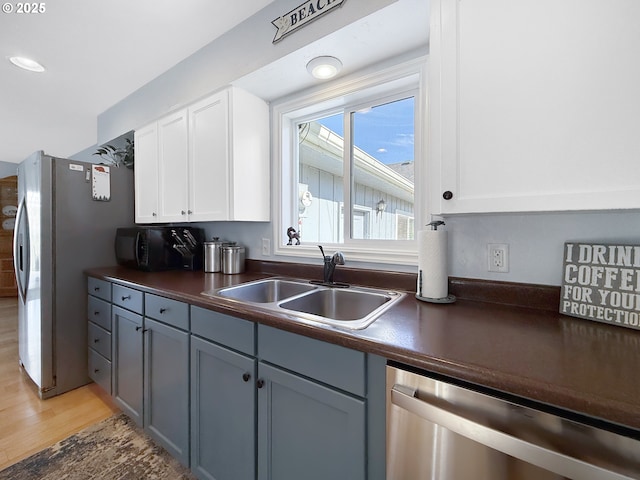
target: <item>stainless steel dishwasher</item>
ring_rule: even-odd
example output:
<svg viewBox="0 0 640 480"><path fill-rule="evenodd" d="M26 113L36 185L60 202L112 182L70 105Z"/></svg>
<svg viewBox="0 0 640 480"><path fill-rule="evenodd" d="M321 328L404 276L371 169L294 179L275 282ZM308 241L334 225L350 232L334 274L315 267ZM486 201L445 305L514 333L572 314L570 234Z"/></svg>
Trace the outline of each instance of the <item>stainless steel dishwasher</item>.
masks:
<svg viewBox="0 0 640 480"><path fill-rule="evenodd" d="M562 415L524 405L516 401L503 399L409 371L396 365L387 365L387 480L556 480L560 479L599 480L640 479L640 440L632 437L634 432L614 432Z"/></svg>

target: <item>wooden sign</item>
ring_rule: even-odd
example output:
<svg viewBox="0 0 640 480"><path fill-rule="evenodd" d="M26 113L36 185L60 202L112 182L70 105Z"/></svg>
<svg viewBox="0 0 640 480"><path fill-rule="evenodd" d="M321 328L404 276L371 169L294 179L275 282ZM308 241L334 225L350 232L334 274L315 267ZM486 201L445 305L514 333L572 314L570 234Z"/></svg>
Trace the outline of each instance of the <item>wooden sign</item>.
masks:
<svg viewBox="0 0 640 480"><path fill-rule="evenodd" d="M270 22L278 29L272 43L275 43L282 39L283 37L292 33L299 28L304 26L316 19L327 13L336 7L341 6L347 0L308 0L292 10Z"/></svg>
<svg viewBox="0 0 640 480"><path fill-rule="evenodd" d="M563 277L560 304L560 313L568 315L630 328L640 329L640 245L596 244L573 242L565 244Z"/></svg>

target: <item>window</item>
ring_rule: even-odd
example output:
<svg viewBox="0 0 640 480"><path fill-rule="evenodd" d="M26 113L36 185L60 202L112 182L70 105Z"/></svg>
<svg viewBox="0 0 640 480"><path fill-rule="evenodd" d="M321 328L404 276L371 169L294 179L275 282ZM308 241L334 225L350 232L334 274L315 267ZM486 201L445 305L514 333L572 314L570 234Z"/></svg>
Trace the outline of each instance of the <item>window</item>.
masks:
<svg viewBox="0 0 640 480"><path fill-rule="evenodd" d="M385 262L415 263L415 233L416 217L421 214L416 207L423 194L416 191L415 180L420 169L422 117L421 98L421 68L413 65L393 75L381 74L375 78L355 83L335 94L335 88L322 93L296 99L274 106L274 125L280 125L275 139L281 158L279 177L282 196L278 213L274 222L278 244L276 254L300 256L319 256L317 244L329 250L341 250L352 259ZM289 246L286 231L291 226L300 234L301 246Z"/></svg>

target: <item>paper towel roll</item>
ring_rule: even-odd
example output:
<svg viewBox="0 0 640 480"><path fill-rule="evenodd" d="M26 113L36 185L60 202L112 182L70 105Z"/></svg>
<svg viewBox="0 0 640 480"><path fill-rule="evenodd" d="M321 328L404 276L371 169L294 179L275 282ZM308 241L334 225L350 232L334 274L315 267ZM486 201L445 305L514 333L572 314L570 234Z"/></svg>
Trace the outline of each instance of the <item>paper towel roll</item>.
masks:
<svg viewBox="0 0 640 480"><path fill-rule="evenodd" d="M441 299L448 296L447 248L447 231L441 230L423 230L418 232L418 274L417 295L421 297L435 299Z"/></svg>

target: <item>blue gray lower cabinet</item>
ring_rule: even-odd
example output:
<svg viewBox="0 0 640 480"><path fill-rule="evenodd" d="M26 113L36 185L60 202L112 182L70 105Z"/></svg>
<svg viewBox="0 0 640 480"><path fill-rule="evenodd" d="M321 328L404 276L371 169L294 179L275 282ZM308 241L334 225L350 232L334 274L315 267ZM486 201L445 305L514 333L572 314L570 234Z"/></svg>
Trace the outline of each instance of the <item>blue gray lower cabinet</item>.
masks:
<svg viewBox="0 0 640 480"><path fill-rule="evenodd" d="M256 363L255 359L192 335L191 346L191 469L200 479L213 480L243 480L255 478L255 461L256 441L255 436L256 406Z"/></svg>
<svg viewBox="0 0 640 480"><path fill-rule="evenodd" d="M87 304L88 332L88 376L105 390L108 394L112 395L112 372L111 305L110 300L111 284L101 280L93 279L88 286L89 294ZM102 296L93 296L94 293Z"/></svg>
<svg viewBox="0 0 640 480"><path fill-rule="evenodd" d="M259 377L263 382L258 395L258 480L295 480L299 479L312 480L339 479L366 480L366 436L365 425L366 405L364 400L353 397L268 364L259 363Z"/></svg>
<svg viewBox="0 0 640 480"><path fill-rule="evenodd" d="M112 373L113 377L112 388L112 394L118 406L139 425L142 426L143 420L143 316L114 305L112 309L112 340L113 344Z"/></svg>
<svg viewBox="0 0 640 480"><path fill-rule="evenodd" d="M145 317L144 322L144 389L143 406L145 431L184 465L189 466L189 333Z"/></svg>
<svg viewBox="0 0 640 480"><path fill-rule="evenodd" d="M350 349L146 293L139 299L134 289L115 289L118 295L112 306L112 395L122 410L202 480L281 480L318 479L385 480L385 359ZM138 312L128 310L129 305Z"/></svg>

